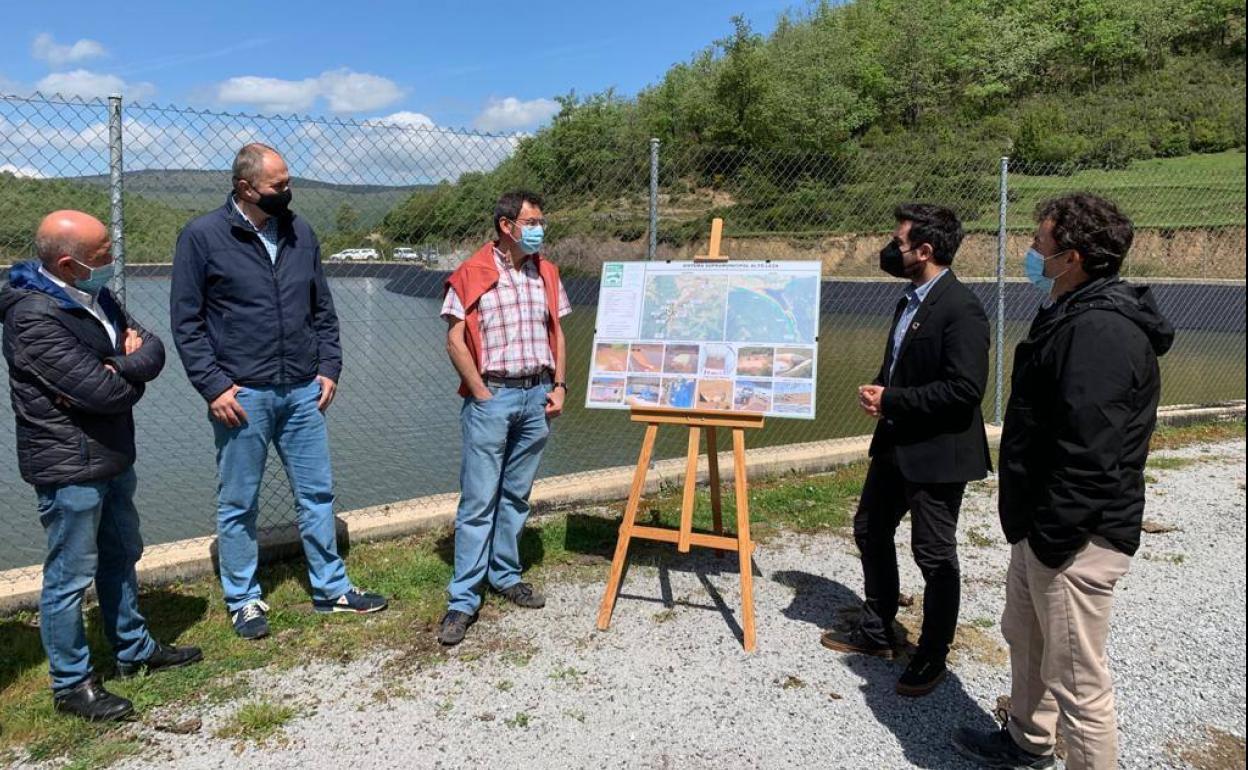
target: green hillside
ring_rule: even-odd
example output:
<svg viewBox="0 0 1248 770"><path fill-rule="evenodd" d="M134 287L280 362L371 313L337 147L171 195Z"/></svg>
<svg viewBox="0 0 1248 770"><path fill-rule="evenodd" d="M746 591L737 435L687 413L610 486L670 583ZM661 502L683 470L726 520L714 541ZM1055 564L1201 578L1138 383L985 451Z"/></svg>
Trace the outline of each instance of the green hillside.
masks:
<svg viewBox="0 0 1248 770"><path fill-rule="evenodd" d="M515 155L489 174L472 174L412 196L383 220L382 231L392 240L458 239L485 232L489 201L506 187L525 186L544 192L553 217L552 238L584 236L634 241L645 235L649 136L661 139L659 241L679 246L704 236L711 216L724 216L731 234L860 232L890 225L892 207L901 198L921 198L949 202L967 219L982 225L997 212L997 159L1010 155L1019 186L1013 211L1025 220L1037 195L1087 184L1127 185L1155 196L1141 203L1141 220L1165 224L1242 223L1245 93L1243 0L860 0L847 4L820 3L784 17L770 36L756 35L744 19L734 18L730 34L675 67L633 99L609 91L584 98L569 94L551 125L521 143Z"/></svg>
<svg viewBox="0 0 1248 770"><path fill-rule="evenodd" d="M17 177L10 173L0 172L0 235L0 265L33 258L33 234L40 220L52 209L70 208L86 211L107 223L109 219L109 197L107 191L96 186L66 179L34 179ZM173 207L138 194L126 194L124 201L123 215L127 223L125 232L127 253L132 261L169 261L178 230L197 212Z"/></svg>
<svg viewBox="0 0 1248 770"><path fill-rule="evenodd" d="M335 184L296 176L292 181L300 213L308 219L319 233L328 234L337 228L339 211L344 204L355 213L356 227L364 231L375 227L394 206L422 186L405 187ZM125 190L174 208L201 212L220 206L231 187L229 171L161 169L128 171L122 176ZM70 179L94 186L108 187L109 179L104 176L89 176Z"/></svg>

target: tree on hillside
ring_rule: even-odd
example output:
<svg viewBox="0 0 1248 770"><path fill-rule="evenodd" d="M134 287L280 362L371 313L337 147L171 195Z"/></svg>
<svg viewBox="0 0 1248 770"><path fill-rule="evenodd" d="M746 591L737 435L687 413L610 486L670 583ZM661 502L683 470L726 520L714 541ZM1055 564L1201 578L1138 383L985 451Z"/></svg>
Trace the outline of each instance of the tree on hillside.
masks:
<svg viewBox="0 0 1248 770"><path fill-rule="evenodd" d="M335 215L335 228L337 232L344 233L350 233L356 231L359 225L360 217L356 209L348 203L344 202L339 207Z"/></svg>

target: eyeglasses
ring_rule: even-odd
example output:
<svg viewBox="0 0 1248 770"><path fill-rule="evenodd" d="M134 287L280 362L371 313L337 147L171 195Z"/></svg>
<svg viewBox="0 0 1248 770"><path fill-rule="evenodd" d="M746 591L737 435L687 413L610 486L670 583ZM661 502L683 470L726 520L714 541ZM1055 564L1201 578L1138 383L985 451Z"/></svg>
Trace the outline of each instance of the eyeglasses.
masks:
<svg viewBox="0 0 1248 770"><path fill-rule="evenodd" d="M542 217L537 218L517 219L512 221L523 226L540 226L545 227L547 223L546 218Z"/></svg>

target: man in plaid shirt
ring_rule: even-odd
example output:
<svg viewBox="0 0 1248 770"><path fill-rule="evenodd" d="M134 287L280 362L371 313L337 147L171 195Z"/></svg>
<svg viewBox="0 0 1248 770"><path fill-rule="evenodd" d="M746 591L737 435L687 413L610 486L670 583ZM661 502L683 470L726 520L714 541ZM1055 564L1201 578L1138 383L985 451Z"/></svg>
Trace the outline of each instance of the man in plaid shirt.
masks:
<svg viewBox="0 0 1248 770"><path fill-rule="evenodd" d="M572 311L556 267L541 256L545 224L540 197L523 191L504 194L495 205L494 218L497 239L484 245L449 277L441 314L448 323L448 353L460 377L462 447L461 496L456 519L454 573L449 589L449 607L439 626L438 641L447 646L460 643L476 617L484 582L519 607L543 607L546 600L521 578L518 538L530 511L529 496L549 430L549 421L561 413L567 389L565 378L565 345L560 319Z"/></svg>

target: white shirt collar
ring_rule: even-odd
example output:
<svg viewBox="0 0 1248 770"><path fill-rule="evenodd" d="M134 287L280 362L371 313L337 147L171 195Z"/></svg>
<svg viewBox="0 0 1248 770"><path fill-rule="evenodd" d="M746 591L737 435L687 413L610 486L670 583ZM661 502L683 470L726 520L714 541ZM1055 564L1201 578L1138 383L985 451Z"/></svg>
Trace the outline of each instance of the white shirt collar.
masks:
<svg viewBox="0 0 1248 770"><path fill-rule="evenodd" d="M98 299L96 295L81 290L67 283L50 272L41 264L38 271L50 280L68 294L70 298L85 308L92 309L96 308Z"/></svg>

